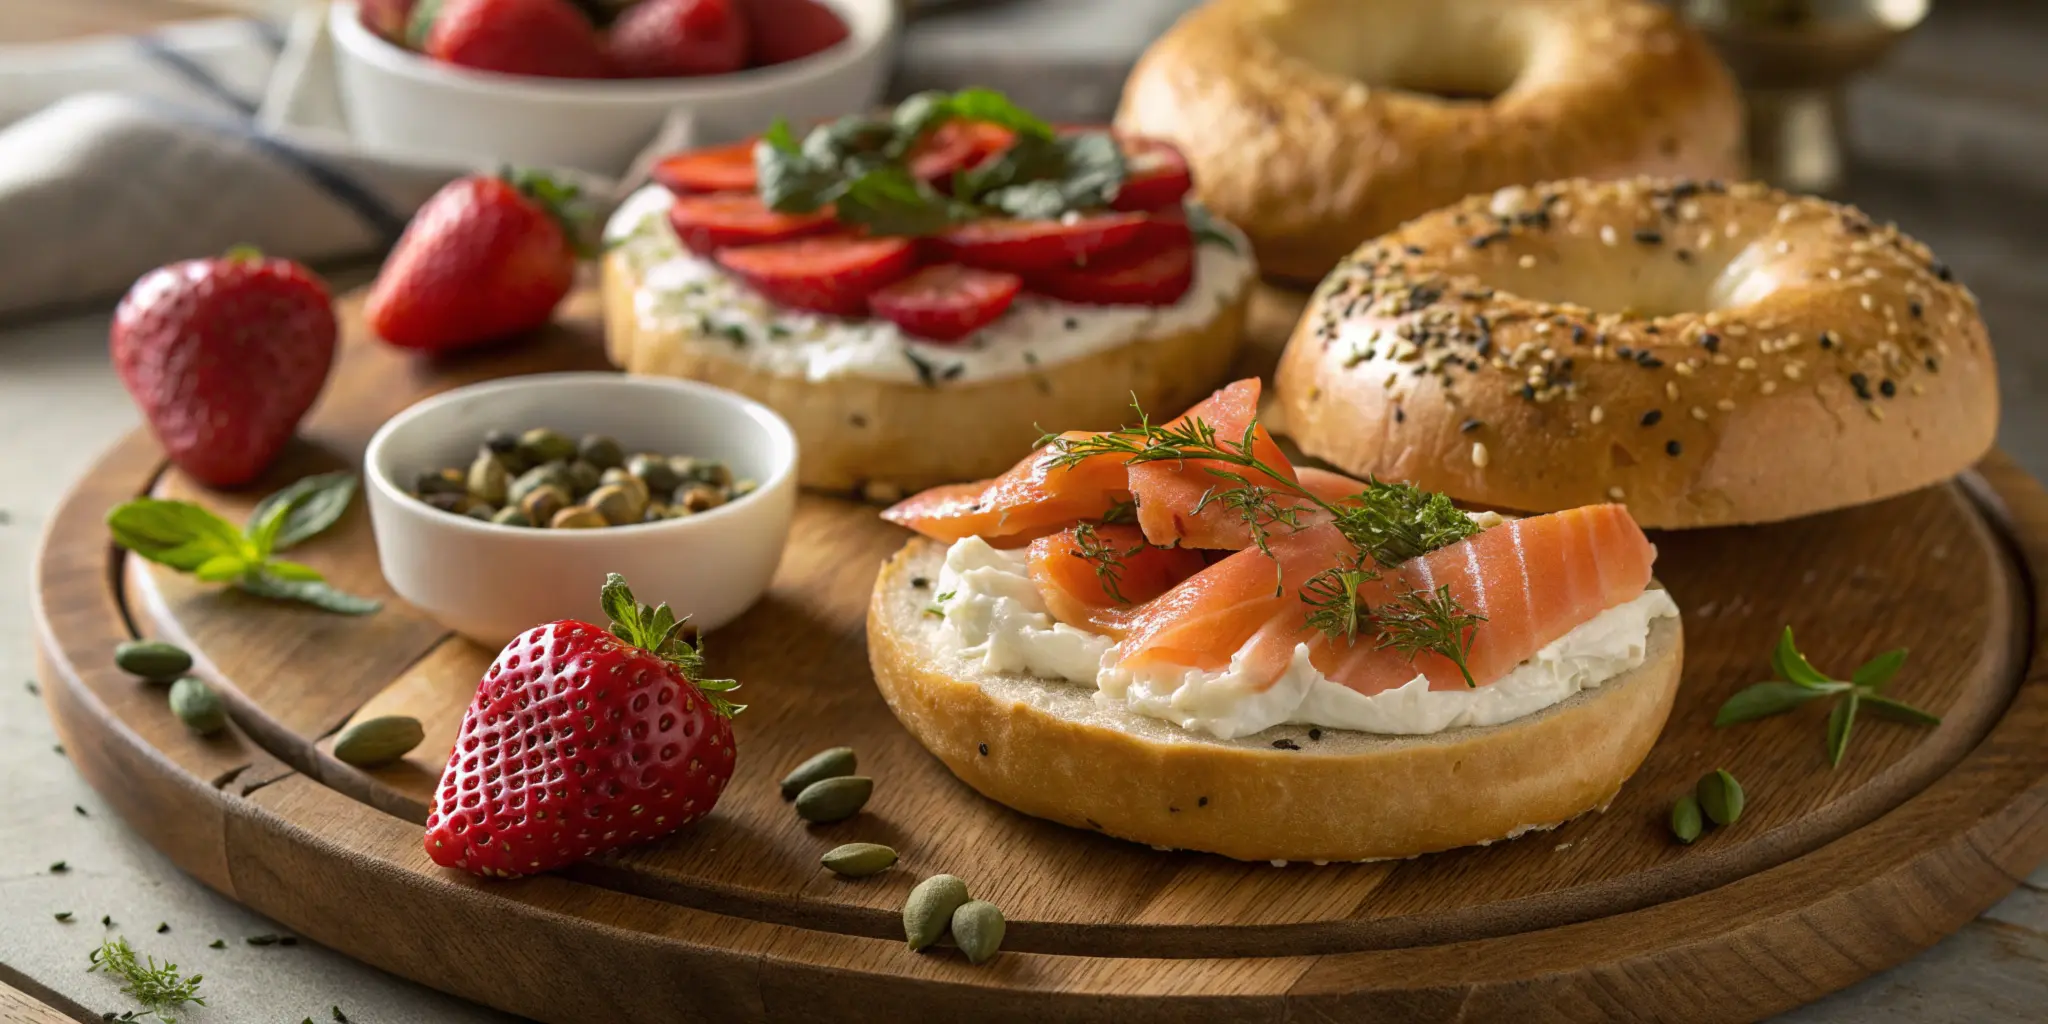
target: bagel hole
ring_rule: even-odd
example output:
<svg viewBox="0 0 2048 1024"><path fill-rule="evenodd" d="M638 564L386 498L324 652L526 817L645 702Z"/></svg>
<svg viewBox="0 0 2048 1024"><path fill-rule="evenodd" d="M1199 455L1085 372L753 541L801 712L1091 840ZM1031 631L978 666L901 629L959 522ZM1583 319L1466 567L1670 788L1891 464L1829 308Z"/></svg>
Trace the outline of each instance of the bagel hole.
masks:
<svg viewBox="0 0 2048 1024"><path fill-rule="evenodd" d="M1497 5L1456 0L1417 6L1403 17L1363 18L1352 0L1309 0L1289 6L1287 16L1266 19L1265 33L1284 51L1323 72L1357 81L1372 88L1396 90L1458 104L1486 104L1508 92L1525 73L1535 27L1526 18L1502 17Z"/></svg>
<svg viewBox="0 0 2048 1024"><path fill-rule="evenodd" d="M1579 305L1596 312L1650 320L1750 305L1780 286L1761 249L1753 245L1739 252L1711 250L1703 254L1686 248L1675 233L1652 242L1640 241L1625 229L1612 246L1593 235L1550 235L1553 244L1535 252L1531 266L1519 258L1479 273L1485 285L1538 302Z"/></svg>

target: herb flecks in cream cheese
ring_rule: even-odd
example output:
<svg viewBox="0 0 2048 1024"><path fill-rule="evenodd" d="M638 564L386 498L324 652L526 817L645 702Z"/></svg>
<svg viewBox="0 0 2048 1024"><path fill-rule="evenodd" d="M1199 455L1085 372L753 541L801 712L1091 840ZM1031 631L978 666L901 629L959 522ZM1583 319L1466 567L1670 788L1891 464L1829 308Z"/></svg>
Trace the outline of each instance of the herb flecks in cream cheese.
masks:
<svg viewBox="0 0 2048 1024"><path fill-rule="evenodd" d="M672 195L659 186L648 186L628 198L607 224L606 242L640 277L634 308L642 324L654 330L684 329L697 336L684 343L703 346L767 372L815 381L851 377L931 384L1025 376L1141 338L1158 338L1203 326L1247 288L1254 270L1247 241L1234 228L1213 221L1235 246L1207 238L1198 244L1195 283L1174 306L1082 306L1024 293L999 320L958 344L937 344L915 339L884 319L851 320L778 307L723 272L714 262L684 250L665 219Z"/></svg>

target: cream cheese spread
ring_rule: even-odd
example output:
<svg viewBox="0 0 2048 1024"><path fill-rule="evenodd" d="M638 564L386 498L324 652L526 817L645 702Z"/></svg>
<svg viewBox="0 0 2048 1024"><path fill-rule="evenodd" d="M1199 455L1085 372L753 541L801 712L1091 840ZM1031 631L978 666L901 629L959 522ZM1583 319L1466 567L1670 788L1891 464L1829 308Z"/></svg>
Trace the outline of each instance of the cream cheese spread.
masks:
<svg viewBox="0 0 2048 1024"><path fill-rule="evenodd" d="M1640 666L1645 658L1652 620L1679 613L1666 591L1653 588L1584 622L1493 683L1471 689L1433 690L1421 673L1402 686L1369 696L1328 680L1310 663L1307 645L1297 645L1292 662L1277 682L1260 691L1247 679L1247 651L1240 650L1224 669L1213 671L1166 666L1130 671L1117 665L1109 638L1054 621L1029 574L1026 552L996 549L981 538L969 537L950 546L936 588L942 635L958 654L991 671L1023 673L1095 687L1097 701L1225 739L1247 736L1284 723L1396 735L1421 735L1458 727L1495 725L1535 713Z"/></svg>
<svg viewBox="0 0 2048 1024"><path fill-rule="evenodd" d="M666 220L671 194L656 184L630 195L609 220L605 234L607 247L618 253L640 276L634 307L642 325L658 330L687 329L698 336L686 341L774 374L820 381L850 377L906 382L967 381L1020 376L1139 339L1158 338L1202 326L1247 289L1254 270L1248 240L1232 226L1215 224L1229 241L1198 240L1194 286L1172 307L1075 305L1026 292L998 320L959 343L943 344L921 341L882 319L852 320L779 307L750 290L711 261L685 250Z"/></svg>

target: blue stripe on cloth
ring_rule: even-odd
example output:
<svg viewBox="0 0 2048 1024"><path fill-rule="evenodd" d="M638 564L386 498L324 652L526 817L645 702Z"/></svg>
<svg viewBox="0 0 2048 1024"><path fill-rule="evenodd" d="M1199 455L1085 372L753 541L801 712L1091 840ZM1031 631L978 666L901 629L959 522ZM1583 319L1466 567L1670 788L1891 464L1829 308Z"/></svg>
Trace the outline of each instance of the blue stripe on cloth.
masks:
<svg viewBox="0 0 2048 1024"><path fill-rule="evenodd" d="M202 65L165 44L159 37L149 34L141 34L133 37L138 48L143 54L214 98L232 107L245 116L253 116L258 108L255 102L234 92Z"/></svg>
<svg viewBox="0 0 2048 1024"><path fill-rule="evenodd" d="M352 210L377 236L380 245L387 247L394 245L403 232L409 218L388 204L371 189L342 169L316 155L263 132L248 120L232 120L203 114L151 97L135 97L152 109L172 119L244 141L283 164L288 165L336 201Z"/></svg>

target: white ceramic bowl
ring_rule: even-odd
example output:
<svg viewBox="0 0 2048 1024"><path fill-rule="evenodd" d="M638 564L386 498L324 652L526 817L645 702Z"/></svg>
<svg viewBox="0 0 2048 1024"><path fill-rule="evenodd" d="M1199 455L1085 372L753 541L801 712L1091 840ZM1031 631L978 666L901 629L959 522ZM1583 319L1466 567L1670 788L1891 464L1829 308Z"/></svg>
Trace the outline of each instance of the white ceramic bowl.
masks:
<svg viewBox="0 0 2048 1024"><path fill-rule="evenodd" d="M739 617L766 590L787 539L796 498L796 440L787 423L767 407L734 393L700 383L606 373L559 373L516 377L459 388L422 401L389 420L372 438L365 456L369 506L383 574L397 594L450 628L488 647L498 647L533 626L566 618L605 623L598 598L607 573L621 572L644 604L668 603L706 632ZM522 430L545 425L573 437L595 432L615 437L625 449L723 460L738 477L759 480L759 489L728 504L681 519L600 529L558 531L497 525L434 509L407 493L406 483L424 471L469 464L486 432L496 429Z"/></svg>
<svg viewBox="0 0 2048 1024"><path fill-rule="evenodd" d="M898 0L827 0L846 20L850 36L837 47L797 61L725 75L675 79L575 80L499 74L445 64L391 44L361 25L354 1L332 4L327 25L335 44L341 97L353 136L368 148L401 157L492 165L507 162L526 166L571 168L609 177L620 177L673 111L690 114L687 146L732 141L766 128L778 116L798 123L872 109L883 95L899 21Z"/></svg>

